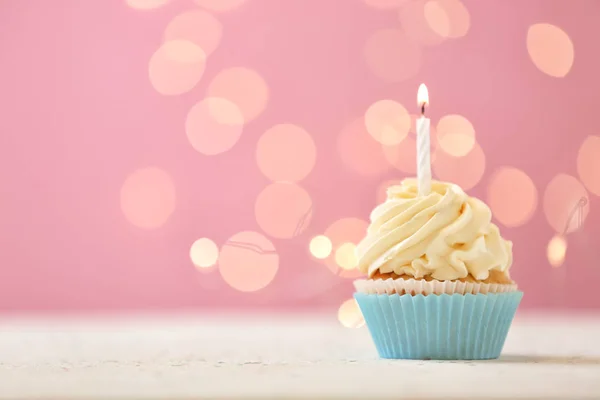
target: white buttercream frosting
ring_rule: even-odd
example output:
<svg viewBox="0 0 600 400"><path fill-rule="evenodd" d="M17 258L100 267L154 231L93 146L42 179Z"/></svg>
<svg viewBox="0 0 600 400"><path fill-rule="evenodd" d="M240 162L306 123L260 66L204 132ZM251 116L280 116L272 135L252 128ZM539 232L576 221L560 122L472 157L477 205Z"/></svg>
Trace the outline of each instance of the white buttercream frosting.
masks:
<svg viewBox="0 0 600 400"><path fill-rule="evenodd" d="M502 238L496 225L491 222L491 212L488 206L480 200L469 196L456 184L433 181L430 195L419 197L416 179L406 179L400 185L389 187L386 201L374 209L370 217L371 222L366 236L357 246L358 267L370 277L377 272L411 276L417 278L428 276L438 280L452 280L465 278L469 275L478 280L486 280L492 270L503 272L508 276L508 271L512 263L512 243Z"/></svg>

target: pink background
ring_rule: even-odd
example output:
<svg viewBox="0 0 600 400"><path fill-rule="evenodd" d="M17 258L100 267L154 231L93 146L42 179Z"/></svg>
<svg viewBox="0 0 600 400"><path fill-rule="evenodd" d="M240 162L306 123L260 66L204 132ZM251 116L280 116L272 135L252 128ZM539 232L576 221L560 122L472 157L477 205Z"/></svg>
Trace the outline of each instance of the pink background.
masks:
<svg viewBox="0 0 600 400"><path fill-rule="evenodd" d="M416 87L424 81L430 90L432 126L445 114L460 114L472 123L485 158L485 174L468 193L487 200L494 173L504 166L518 168L530 177L536 189L533 213L513 228L498 222L504 236L515 242L512 275L526 293L524 307L600 307L597 282L600 277L600 222L598 190L600 164L586 161L577 169L582 146L588 135L598 135L599 69L597 19L600 3L595 0L565 0L491 1L461 0L470 17L467 34L425 46L401 21L397 8L379 9L362 0L235 0L230 10L214 10L210 0L147 1L148 10L135 8L140 1L15 1L0 3L0 185L0 308L5 311L63 311L213 307L270 307L275 308L336 307L352 295L352 279L340 276L309 254L309 241L341 217L368 218L379 184L411 174L382 164L381 146L365 133L367 144L346 155L338 139L344 127L379 100L392 99L416 114ZM257 165L256 146L263 132L282 122L301 126L313 139L317 158L308 175L297 183L312 200L312 217L294 238L274 237L257 222L255 201L270 182ZM207 97L212 79L231 66L255 70L268 88L268 99L252 121L243 111L255 105L257 93L237 84L230 86L246 102L239 105L246 120L239 140L226 151L209 156L195 150L186 136L186 116L193 105ZM176 95L162 95L149 78L151 58L164 42L165 27L179 14L204 7L222 24L222 34L197 84ZM228 255L237 264L223 275L219 265L200 271L190 262L190 245L205 236L222 248L230 237L241 231L254 231L268 238L276 252L274 267L265 272L260 260L244 264L246 258ZM572 202L559 200L544 209L545 193L552 179L566 173L587 187L589 213L583 225L567 235L568 249L563 265L552 269L545 250L556 231L548 221L573 207ZM162 169L174 191L141 213L142 220L171 207L159 225L145 228L131 222L122 206L122 185L135 170L150 167ZM564 77L549 76L533 63L526 44L529 27L542 22L561 27L573 43L575 60ZM380 29L391 29L407 38L402 48L364 50L369 38ZM239 285L278 267L274 278L252 293L236 290L231 274L248 272ZM286 231L286 211L296 200L293 194L282 203L268 203L278 217L270 223ZM403 7L414 0L387 0L388 5ZM510 197L522 196L517 185Z"/></svg>

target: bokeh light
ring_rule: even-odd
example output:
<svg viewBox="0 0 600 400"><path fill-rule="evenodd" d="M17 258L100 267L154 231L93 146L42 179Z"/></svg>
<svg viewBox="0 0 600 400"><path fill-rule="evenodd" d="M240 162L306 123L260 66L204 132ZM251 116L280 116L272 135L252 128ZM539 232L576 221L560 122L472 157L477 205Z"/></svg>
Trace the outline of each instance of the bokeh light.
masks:
<svg viewBox="0 0 600 400"><path fill-rule="evenodd" d="M495 218L507 227L516 227L525 224L533 215L537 206L538 197L537 190L531 178L524 172L519 169L511 167L502 167L495 172L491 178L487 193L489 205Z"/></svg>
<svg viewBox="0 0 600 400"><path fill-rule="evenodd" d="M430 28L439 35L443 37L456 38L465 36L469 30L470 26L470 15L467 9L460 0L428 0L424 7L425 18Z"/></svg>
<svg viewBox="0 0 600 400"><path fill-rule="evenodd" d="M202 7L215 12L224 12L231 11L238 8L248 0L194 0L195 3Z"/></svg>
<svg viewBox="0 0 600 400"><path fill-rule="evenodd" d="M277 273L279 265L279 257L272 242L262 235L256 232L250 231L244 231L234 235L222 246L219 259L219 271L225 282L235 289L244 292L253 292L262 289L271 283Z"/></svg>
<svg viewBox="0 0 600 400"><path fill-rule="evenodd" d="M409 134L403 141L396 145L382 147L385 160L392 166L398 170L411 175L416 174L416 150L416 123L419 116L411 114L411 125ZM435 165L438 151L436 127L433 124L430 128L430 133L431 139L430 143L431 159L431 163Z"/></svg>
<svg viewBox="0 0 600 400"><path fill-rule="evenodd" d="M172 0L126 0L126 4L132 8L140 10L150 10L159 8L169 3Z"/></svg>
<svg viewBox="0 0 600 400"><path fill-rule="evenodd" d="M565 237L561 235L555 235L548 244L547 249L547 257L550 263L554 267L559 267L563 264L565 257L567 249L567 243Z"/></svg>
<svg viewBox="0 0 600 400"><path fill-rule="evenodd" d="M219 255L219 251L218 247L211 239L205 238L200 238L195 241L192 245L190 249L190 257L193 264L197 267L201 269L209 268L215 265L218 259Z"/></svg>
<svg viewBox="0 0 600 400"><path fill-rule="evenodd" d="M396 185L400 185L402 181L402 179L395 179L391 180L387 180L378 185L377 189L376 190L376 204L381 204L387 200L387 189L392 186Z"/></svg>
<svg viewBox="0 0 600 400"><path fill-rule="evenodd" d="M449 154L442 150L438 151L436 159L432 164L433 173L439 180L451 182L461 186L464 190L468 190L477 185L483 176L485 171L485 155L482 149L476 141L471 152L462 157L456 157Z"/></svg>
<svg viewBox="0 0 600 400"><path fill-rule="evenodd" d="M336 255L339 248L345 245L348 250L348 243L356 245L363 239L366 234L368 222L361 219L349 217L340 219L335 221L326 229L324 234L331 240L333 251L331 255L324 261L329 270L343 278L355 278L363 275L357 268L345 269L340 267L336 260Z"/></svg>
<svg viewBox="0 0 600 400"><path fill-rule="evenodd" d="M407 174L415 174L417 169L416 162L416 139L411 136L407 136L402 142L397 145L391 146L384 146L383 151L385 160L388 161L391 166Z"/></svg>
<svg viewBox="0 0 600 400"><path fill-rule="evenodd" d="M582 144L579 150L577 160L577 168L579 176L581 180L589 191L595 195L600 196L600 136L588 136Z"/></svg>
<svg viewBox="0 0 600 400"><path fill-rule="evenodd" d="M305 130L298 126L290 124L279 124L267 130L261 137L258 142L257 147L256 157L259 168L264 175L273 181L290 181L295 182L304 179L312 170L315 164L316 158L316 146L311 136Z"/></svg>
<svg viewBox="0 0 600 400"><path fill-rule="evenodd" d="M337 145L340 156L344 164L352 170L362 175L371 176L380 174L390 169L390 165L386 160L383 153L381 144L374 140L372 136L367 131L364 118L358 118L346 125L338 137Z"/></svg>
<svg viewBox="0 0 600 400"><path fill-rule="evenodd" d="M258 224L262 230L270 236L277 238L285 239L294 237L300 234L309 226L312 216L312 201L310 195L301 187L295 184L286 182L277 182L267 186L257 197L255 205L255 216Z"/></svg>
<svg viewBox="0 0 600 400"><path fill-rule="evenodd" d="M235 104L226 99L218 98L206 98L193 106L188 113L186 118L185 129L188 140L195 150L205 155L215 155L227 151L236 144L239 139L243 129L244 121L240 111Z"/></svg>
<svg viewBox="0 0 600 400"><path fill-rule="evenodd" d="M356 245L353 243L344 243L336 249L335 258L336 264L340 267L345 270L351 270L357 267L358 261L355 253L356 249Z"/></svg>
<svg viewBox="0 0 600 400"><path fill-rule="evenodd" d="M405 2L409 0L364 0L365 4L366 4L371 7L382 10L386 10L395 9L399 7Z"/></svg>
<svg viewBox="0 0 600 400"><path fill-rule="evenodd" d="M541 23L530 26L527 35L527 49L530 57L536 67L541 71L553 77L563 77L568 74L573 64L574 58L574 49L573 44L567 33L557 26L545 23Z"/></svg>
<svg viewBox="0 0 600 400"><path fill-rule="evenodd" d="M312 239L309 246L310 253L316 258L320 259L324 259L328 257L331 253L332 249L332 243L328 236L320 235L313 238Z"/></svg>
<svg viewBox="0 0 600 400"><path fill-rule="evenodd" d="M149 76L151 84L157 92L163 95L179 95L187 92L193 89L201 79L205 69L206 55L201 47L187 40L173 40L163 43L161 46L152 56L149 63Z"/></svg>
<svg viewBox="0 0 600 400"><path fill-rule="evenodd" d="M410 40L401 30L389 28L376 31L369 37L365 45L364 54L369 69L379 78L387 82L399 82L412 77L418 73L421 63L421 49L418 44Z"/></svg>
<svg viewBox="0 0 600 400"><path fill-rule="evenodd" d="M437 125L437 140L441 148L447 153L458 158L464 156L471 151L475 143L475 131L470 121L461 115L453 114L444 116L440 119Z"/></svg>
<svg viewBox="0 0 600 400"><path fill-rule="evenodd" d="M201 48L207 56L214 52L220 43L222 35L222 25L212 14L199 9L184 12L174 17L167 26L164 35L165 41L182 40L192 42Z"/></svg>
<svg viewBox="0 0 600 400"><path fill-rule="evenodd" d="M228 99L239 107L246 122L252 121L260 115L266 107L269 97L269 92L268 87L264 79L255 71L247 68L239 67L236 67L224 70L215 76L208 86L208 95Z"/></svg>
<svg viewBox="0 0 600 400"><path fill-rule="evenodd" d="M150 229L157 228L164 225L175 209L176 201L176 193L175 186L169 174L161 169L154 167L147 167L135 171L127 177L121 189L120 198L121 208L126 218L134 225L141 228Z"/></svg>
<svg viewBox="0 0 600 400"><path fill-rule="evenodd" d="M559 234L574 232L582 226L589 212L589 204L587 191L581 182L574 177L566 174L558 174L550 181L545 190L543 201L543 207L546 218L551 227Z"/></svg>
<svg viewBox="0 0 600 400"><path fill-rule="evenodd" d="M424 5L424 13L425 19L428 25L434 32L440 36L445 38L450 36L450 30L451 30L449 17L444 8L440 2L435 0L430 0L432 1L427 1Z"/></svg>
<svg viewBox="0 0 600 400"><path fill-rule="evenodd" d="M412 0L404 3L399 10L399 19L403 30L410 39L416 43L427 46L438 45L446 39L432 29L426 17L425 7L429 0ZM434 17L430 9L428 13L430 18ZM439 25L440 23L437 19L432 21ZM443 15L446 15L445 10L443 10ZM449 19L447 24L450 24Z"/></svg>
<svg viewBox="0 0 600 400"><path fill-rule="evenodd" d="M338 319L343 326L347 328L358 328L362 327L365 323L361 312L358 305L354 299L349 299L344 302L339 308L338 313Z"/></svg>
<svg viewBox="0 0 600 400"><path fill-rule="evenodd" d="M365 114L365 122L368 133L377 141L384 145L395 145L401 142L407 136L411 126L411 117L405 107L401 104L392 100L381 100L372 104L367 110Z"/></svg>

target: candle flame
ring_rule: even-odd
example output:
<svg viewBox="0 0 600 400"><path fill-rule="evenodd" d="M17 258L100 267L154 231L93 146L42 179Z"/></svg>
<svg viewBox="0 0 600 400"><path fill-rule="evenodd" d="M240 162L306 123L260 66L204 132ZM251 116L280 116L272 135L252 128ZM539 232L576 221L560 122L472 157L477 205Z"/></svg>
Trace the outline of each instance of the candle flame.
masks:
<svg viewBox="0 0 600 400"><path fill-rule="evenodd" d="M424 108L425 105L429 105L429 97L427 88L424 83L419 85L417 97L417 102L419 106L420 107Z"/></svg>

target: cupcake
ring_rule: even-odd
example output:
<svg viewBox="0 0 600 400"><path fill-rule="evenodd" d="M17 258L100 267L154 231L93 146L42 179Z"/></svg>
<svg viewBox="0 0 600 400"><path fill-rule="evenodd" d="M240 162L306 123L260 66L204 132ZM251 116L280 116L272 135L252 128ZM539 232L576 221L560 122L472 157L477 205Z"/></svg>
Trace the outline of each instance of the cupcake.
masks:
<svg viewBox="0 0 600 400"><path fill-rule="evenodd" d="M430 195L419 197L416 179L406 179L399 185L388 188L386 201L372 211L366 236L357 246L358 267L368 278L354 281L356 290L355 296L378 352L382 358L405 359L446 359L455 360L493 359L499 357L512 321L523 294L510 277L509 270L512 264L512 243L502 238L497 226L491 222L491 212L488 206L480 200L469 196L456 184L433 181Z"/></svg>

